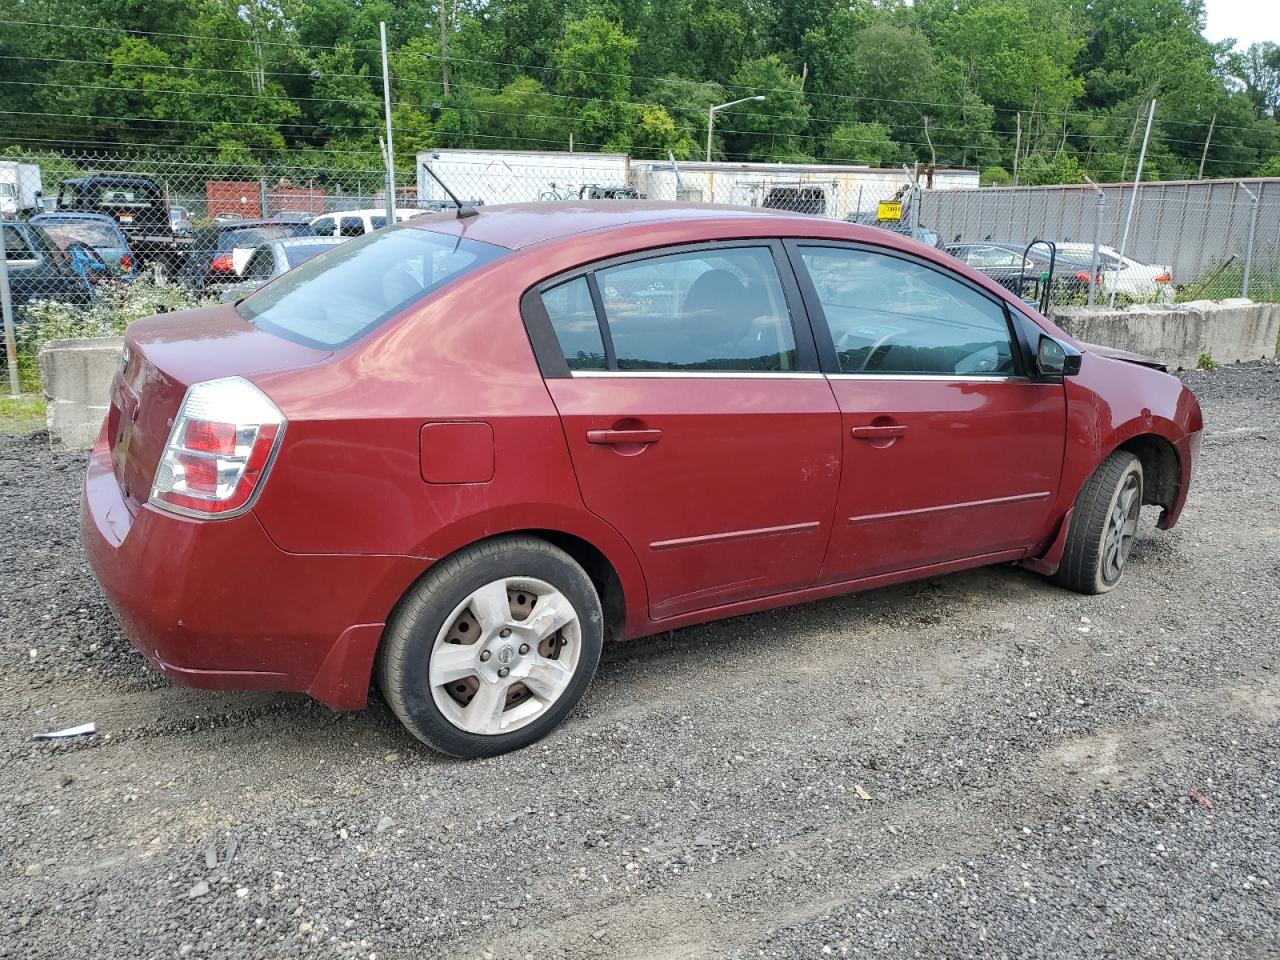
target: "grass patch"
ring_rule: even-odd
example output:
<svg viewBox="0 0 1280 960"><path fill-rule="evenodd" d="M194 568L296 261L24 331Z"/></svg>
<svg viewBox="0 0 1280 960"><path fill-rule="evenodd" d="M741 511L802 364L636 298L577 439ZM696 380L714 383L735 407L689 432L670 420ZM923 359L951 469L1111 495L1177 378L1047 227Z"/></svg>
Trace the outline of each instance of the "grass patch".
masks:
<svg viewBox="0 0 1280 960"><path fill-rule="evenodd" d="M46 404L43 396L33 395L21 395L16 397L0 396L0 435L11 436L19 436L29 434L46 428Z"/></svg>

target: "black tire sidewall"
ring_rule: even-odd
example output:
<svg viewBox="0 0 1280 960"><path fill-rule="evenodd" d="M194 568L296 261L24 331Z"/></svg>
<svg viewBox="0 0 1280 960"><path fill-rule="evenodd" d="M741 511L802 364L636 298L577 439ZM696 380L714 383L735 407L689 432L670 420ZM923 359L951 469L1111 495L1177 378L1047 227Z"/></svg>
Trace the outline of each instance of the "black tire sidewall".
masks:
<svg viewBox="0 0 1280 960"><path fill-rule="evenodd" d="M513 544L505 549L477 552L436 584L425 584L431 595L397 639L403 645L401 666L394 677L383 677L398 686L397 695L405 715L399 717L416 737L446 753L467 758L498 755L536 742L556 727L576 707L593 677L600 657L603 635L603 620L599 599L593 584L579 565L550 544L529 547ZM446 618L476 589L497 579L525 576L549 583L568 598L578 615L581 636L578 662L568 687L548 710L526 725L509 733L489 736L462 731L446 718L434 701L429 680L429 665L435 642Z"/></svg>
<svg viewBox="0 0 1280 960"><path fill-rule="evenodd" d="M1138 496L1140 505L1144 494L1145 481L1140 461L1134 456L1125 466L1106 501L1107 507L1101 518L1097 533L1098 549L1098 560L1094 573L1099 593L1108 592L1122 581L1127 563L1127 556L1117 576L1114 581L1108 581L1105 576L1105 553L1106 539L1111 516L1127 481L1130 476L1136 475L1138 479Z"/></svg>

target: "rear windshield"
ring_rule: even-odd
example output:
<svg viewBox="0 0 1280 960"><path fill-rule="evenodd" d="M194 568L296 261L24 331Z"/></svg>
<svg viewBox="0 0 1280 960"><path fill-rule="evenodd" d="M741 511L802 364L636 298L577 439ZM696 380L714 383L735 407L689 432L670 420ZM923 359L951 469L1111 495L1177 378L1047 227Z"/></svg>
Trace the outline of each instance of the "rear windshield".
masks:
<svg viewBox="0 0 1280 960"><path fill-rule="evenodd" d="M321 243L312 244L289 244L284 249L284 256L286 263L289 267L295 266L325 251L334 248L334 243Z"/></svg>
<svg viewBox="0 0 1280 960"><path fill-rule="evenodd" d="M304 263L241 302L238 309L244 318L259 327L299 343L324 349L343 347L447 282L508 253L508 249L472 240L410 228L375 232L340 245Z"/></svg>
<svg viewBox="0 0 1280 960"><path fill-rule="evenodd" d="M52 221L42 221L41 225L52 239L64 250L71 243L79 242L95 248L117 248L123 246L119 236L113 226L101 221L83 220L56 220Z"/></svg>
<svg viewBox="0 0 1280 960"><path fill-rule="evenodd" d="M148 205L160 199L159 191L151 185L124 183L99 183L91 188L96 195L97 202L104 205Z"/></svg>
<svg viewBox="0 0 1280 960"><path fill-rule="evenodd" d="M221 231L218 237L217 250L222 251L236 249L255 248L269 241L292 237L309 232L307 225L288 225L267 225Z"/></svg>

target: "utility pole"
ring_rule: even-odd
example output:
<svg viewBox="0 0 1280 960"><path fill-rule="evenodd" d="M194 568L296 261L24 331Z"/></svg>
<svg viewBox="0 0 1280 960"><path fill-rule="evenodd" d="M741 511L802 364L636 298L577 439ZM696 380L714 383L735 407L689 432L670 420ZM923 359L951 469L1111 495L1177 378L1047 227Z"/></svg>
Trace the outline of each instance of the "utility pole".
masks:
<svg viewBox="0 0 1280 960"><path fill-rule="evenodd" d="M717 111L748 102L763 102L766 98L762 94L743 98L722 104L709 106L708 111L708 126L706 148L706 161L711 163L714 123L714 118Z"/></svg>
<svg viewBox="0 0 1280 960"><path fill-rule="evenodd" d="M439 0L439 18L440 44L442 68L442 85L444 97L448 97L450 92L450 76L448 54L448 33L449 19L447 0Z"/></svg>
<svg viewBox="0 0 1280 960"><path fill-rule="evenodd" d="M389 71L385 22L380 22L380 37L382 64L385 125L386 200L386 213L388 226L395 224L395 173Z"/></svg>
<svg viewBox="0 0 1280 960"><path fill-rule="evenodd" d="M4 224L0 220L0 312L3 318L3 329L11 395L17 397L20 392L20 385L11 294L7 265Z"/></svg>
<svg viewBox="0 0 1280 960"><path fill-rule="evenodd" d="M1201 158L1198 175L1197 179L1203 179L1205 166L1216 121L1216 112L1212 117Z"/></svg>
<svg viewBox="0 0 1280 960"><path fill-rule="evenodd" d="M1148 119L1139 157L1119 251L1119 259L1123 264L1125 256L1128 238L1140 183L1153 122L1156 100L1152 99L1150 103ZM1109 307L1114 307L1117 291L1113 285L1109 303Z"/></svg>
<svg viewBox="0 0 1280 960"><path fill-rule="evenodd" d="M1016 132L1015 151L1013 165L1013 185L1018 186L1019 170L1019 156L1021 148L1021 113L1017 113L1017 125Z"/></svg>

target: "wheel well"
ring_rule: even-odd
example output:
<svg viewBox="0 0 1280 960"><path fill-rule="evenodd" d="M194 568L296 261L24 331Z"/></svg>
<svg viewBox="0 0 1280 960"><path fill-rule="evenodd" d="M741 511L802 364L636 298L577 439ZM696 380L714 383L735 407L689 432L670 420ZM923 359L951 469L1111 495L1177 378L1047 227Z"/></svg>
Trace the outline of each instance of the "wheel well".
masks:
<svg viewBox="0 0 1280 960"><path fill-rule="evenodd" d="M1143 504L1157 504L1169 510L1174 504L1181 478L1180 466L1174 446L1168 441L1156 435L1144 434L1133 438L1120 445L1119 449L1126 450L1138 457L1143 469Z"/></svg>
<svg viewBox="0 0 1280 960"><path fill-rule="evenodd" d="M604 621L604 639L606 643L621 637L625 621L625 599L620 579L606 556L597 548L586 540L560 531L537 529L509 532L517 534L523 533L544 539L568 553L586 572L595 586L600 598Z"/></svg>

